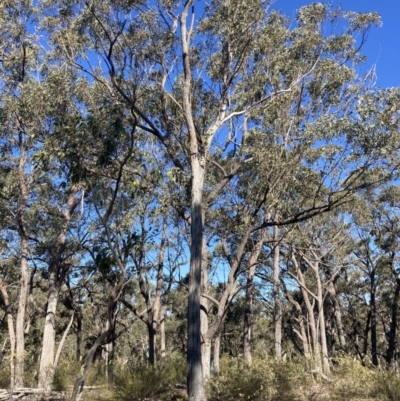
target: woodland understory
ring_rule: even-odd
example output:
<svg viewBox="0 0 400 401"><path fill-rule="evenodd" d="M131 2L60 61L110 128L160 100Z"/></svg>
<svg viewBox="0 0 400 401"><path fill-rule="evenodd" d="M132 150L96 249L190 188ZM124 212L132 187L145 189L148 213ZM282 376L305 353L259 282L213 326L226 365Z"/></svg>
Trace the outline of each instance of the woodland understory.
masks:
<svg viewBox="0 0 400 401"><path fill-rule="evenodd" d="M116 0L1 0L0 7L0 379L0 400L30 388L48 400L54 389L62 399L147 400L373 400L400 400L398 329L400 289L400 170L400 89L376 87L375 68L367 68L363 48L369 31L382 23L377 13L356 13L319 2L300 8L292 19L275 9L272 1L262 0Z"/></svg>

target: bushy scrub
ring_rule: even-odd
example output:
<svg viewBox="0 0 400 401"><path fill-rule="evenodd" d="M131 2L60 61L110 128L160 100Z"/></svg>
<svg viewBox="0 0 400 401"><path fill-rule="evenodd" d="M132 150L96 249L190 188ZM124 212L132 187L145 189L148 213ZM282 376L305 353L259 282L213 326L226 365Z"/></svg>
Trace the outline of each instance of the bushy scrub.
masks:
<svg viewBox="0 0 400 401"><path fill-rule="evenodd" d="M390 372L384 371L380 371L375 374L374 388L376 395L377 395L386 401L396 401L400 400L400 378L394 374Z"/></svg>
<svg viewBox="0 0 400 401"><path fill-rule="evenodd" d="M229 361L225 357L221 367L221 374L210 379L208 383L208 397L209 401L236 401L241 399L252 401L288 401L296 398L296 390L301 383L305 383L308 380L302 372L304 366L296 362L277 362L272 359L260 360L254 360L251 366L247 366L240 361L233 360Z"/></svg>
<svg viewBox="0 0 400 401"><path fill-rule="evenodd" d="M132 368L126 366L118 368L114 371L114 379L112 393L109 401L133 401L168 400L182 400L186 398L186 363L183 358L177 357L172 357L160 363L154 367L146 365Z"/></svg>
<svg viewBox="0 0 400 401"><path fill-rule="evenodd" d="M53 380L52 389L56 391L66 391L68 387L72 387L81 369L80 362L75 361L63 360L57 367L54 374Z"/></svg>
<svg viewBox="0 0 400 401"><path fill-rule="evenodd" d="M0 366L0 387L1 389L5 389L9 387L10 385L10 365L9 358L4 358L1 363Z"/></svg>
<svg viewBox="0 0 400 401"><path fill-rule="evenodd" d="M330 389L332 400L345 401L357 400L361 398L369 398L373 396L375 392L374 388L376 371L374 371L372 367L363 366L360 361L347 357L341 357L336 360L337 364L334 370L333 380L334 380L331 386L326 383L326 387Z"/></svg>

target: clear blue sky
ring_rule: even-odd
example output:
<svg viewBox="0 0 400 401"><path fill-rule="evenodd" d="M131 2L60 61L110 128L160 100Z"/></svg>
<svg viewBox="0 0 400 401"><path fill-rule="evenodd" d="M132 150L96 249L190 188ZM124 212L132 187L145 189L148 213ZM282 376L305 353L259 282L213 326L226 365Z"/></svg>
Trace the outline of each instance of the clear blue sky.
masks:
<svg viewBox="0 0 400 401"><path fill-rule="evenodd" d="M368 57L366 68L376 63L377 81L377 86L382 87L389 87L400 86L400 0L342 0L340 3L344 11L377 12L381 15L383 25L370 31L367 42L362 52ZM297 10L301 7L318 1L296 0L276 0L272 8L279 10L290 16L294 17ZM334 5L339 4L335 0Z"/></svg>

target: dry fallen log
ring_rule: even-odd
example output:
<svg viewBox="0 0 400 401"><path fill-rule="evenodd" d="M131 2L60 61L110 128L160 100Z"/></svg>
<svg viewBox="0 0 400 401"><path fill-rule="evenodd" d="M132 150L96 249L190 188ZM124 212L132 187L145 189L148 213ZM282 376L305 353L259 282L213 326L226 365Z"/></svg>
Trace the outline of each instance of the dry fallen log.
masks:
<svg viewBox="0 0 400 401"><path fill-rule="evenodd" d="M18 400L25 401L37 401L41 400L52 401L66 401L70 399L72 388L65 391L44 391L43 389L29 388L15 388L11 391L6 389L0 389L0 401ZM102 389L107 386L84 386L82 394L86 391L94 391Z"/></svg>
<svg viewBox="0 0 400 401"><path fill-rule="evenodd" d="M61 392L53 391L47 392L40 389L30 388L16 388L11 391L3 389L0 389L0 401L11 400L34 401L41 399L45 399L51 401L63 401L68 399L68 392Z"/></svg>

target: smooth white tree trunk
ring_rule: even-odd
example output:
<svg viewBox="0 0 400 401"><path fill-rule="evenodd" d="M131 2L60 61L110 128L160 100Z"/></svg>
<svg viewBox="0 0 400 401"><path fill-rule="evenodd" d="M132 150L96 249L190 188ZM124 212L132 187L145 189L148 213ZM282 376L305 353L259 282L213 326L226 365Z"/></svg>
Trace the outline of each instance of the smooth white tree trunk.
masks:
<svg viewBox="0 0 400 401"><path fill-rule="evenodd" d="M215 339L214 346L213 363L214 371L217 375L220 371L220 342L221 336L222 335L218 334Z"/></svg>
<svg viewBox="0 0 400 401"><path fill-rule="evenodd" d="M50 390L54 373L55 338L55 320L58 298L58 290L55 281L55 277L50 277L51 287L49 293L44 329L42 348L39 371L39 388L46 390ZM54 276L54 272L50 274Z"/></svg>

